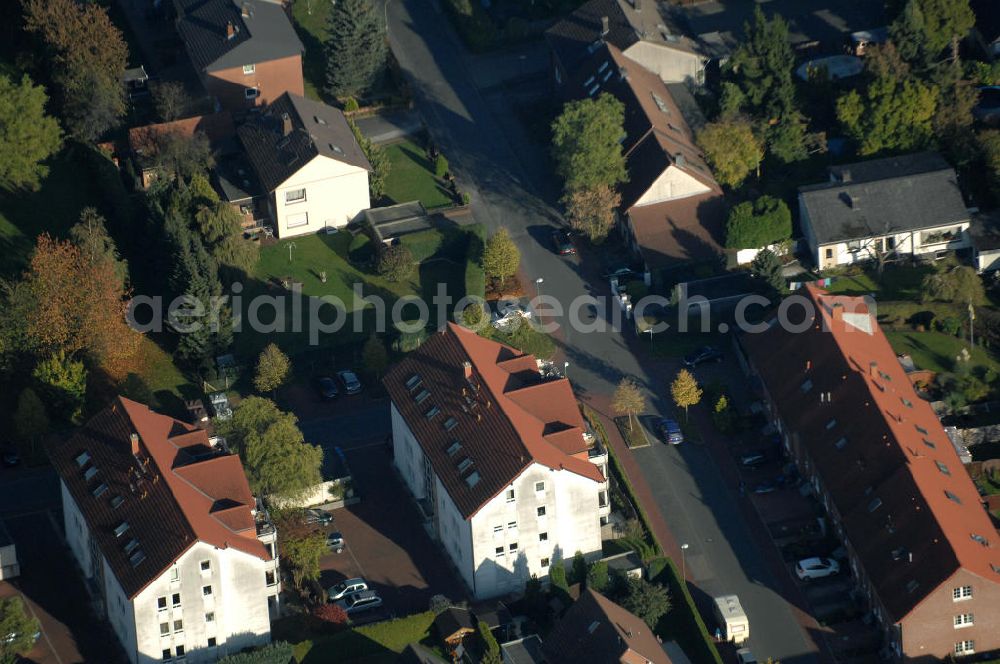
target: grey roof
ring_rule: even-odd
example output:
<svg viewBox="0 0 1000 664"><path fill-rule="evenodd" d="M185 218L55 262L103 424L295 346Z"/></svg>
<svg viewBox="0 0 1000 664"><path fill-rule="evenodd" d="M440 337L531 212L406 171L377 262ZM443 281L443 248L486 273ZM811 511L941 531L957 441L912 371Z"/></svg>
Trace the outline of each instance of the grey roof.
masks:
<svg viewBox="0 0 1000 664"><path fill-rule="evenodd" d="M197 70L216 71L251 64L255 64L302 54L304 50L281 3L264 0L175 0L179 14L177 29ZM227 38L229 24L235 29L232 38Z"/></svg>
<svg viewBox="0 0 1000 664"><path fill-rule="evenodd" d="M379 241L391 240L405 235L431 229L435 227L433 220L419 201L413 201L384 207L367 209L362 212L365 221L371 226Z"/></svg>
<svg viewBox="0 0 1000 664"><path fill-rule="evenodd" d="M566 71L573 73L592 51L594 42L605 41L624 51L639 41L644 41L666 47L695 53L695 45L675 27L664 9L654 0L590 0L546 31L545 38ZM608 17L609 32L602 38L602 17Z"/></svg>
<svg viewBox="0 0 1000 664"><path fill-rule="evenodd" d="M502 644L501 647L505 664L542 664L547 661L544 655L542 647L542 642L539 636L535 635L531 635L520 639Z"/></svg>
<svg viewBox="0 0 1000 664"><path fill-rule="evenodd" d="M273 191L295 173L317 156L322 156L367 170L371 167L344 116L340 111L325 104L286 92L270 104L264 112L251 118L237 130L247 156L263 187L268 192ZM290 122L287 127L290 131L285 135L285 116Z"/></svg>
<svg viewBox="0 0 1000 664"><path fill-rule="evenodd" d="M447 660L442 658L427 647L415 642L407 645L407 646L395 661L399 664L448 664Z"/></svg>
<svg viewBox="0 0 1000 664"><path fill-rule="evenodd" d="M953 169L938 153L926 152L839 166L830 168L831 182L799 188L799 198L808 214L808 222L818 243L822 244L934 227L968 220L969 216Z"/></svg>
<svg viewBox="0 0 1000 664"><path fill-rule="evenodd" d="M237 154L218 159L213 170L217 187L225 200L230 203L238 203L250 200L264 194L255 174L243 154Z"/></svg>
<svg viewBox="0 0 1000 664"><path fill-rule="evenodd" d="M622 572L626 572L643 569L643 565L641 557L635 551L631 551L615 555L602 559L607 565L609 570L616 570Z"/></svg>
<svg viewBox="0 0 1000 664"><path fill-rule="evenodd" d="M972 238L974 246L978 252L1000 250L1000 213L995 212L992 214L979 214L973 215L970 226L970 234Z"/></svg>

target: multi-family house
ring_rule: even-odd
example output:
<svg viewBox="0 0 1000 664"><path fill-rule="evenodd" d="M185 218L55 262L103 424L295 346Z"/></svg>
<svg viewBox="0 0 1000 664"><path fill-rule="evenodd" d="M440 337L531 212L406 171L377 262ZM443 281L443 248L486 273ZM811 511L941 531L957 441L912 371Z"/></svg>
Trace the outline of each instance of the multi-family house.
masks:
<svg viewBox="0 0 1000 664"><path fill-rule="evenodd" d="M208 432L159 413L126 398L119 398L75 432L74 436L48 444L48 453L60 477L66 541L91 592L132 664L171 661L206 662L270 641L270 620L277 614L280 585L275 530L263 511L258 510L238 456L227 452L224 441L209 438Z"/></svg>
<svg viewBox="0 0 1000 664"><path fill-rule="evenodd" d="M666 4L649 0L589 0L545 32L550 51L552 76L557 89L564 88L589 57L604 44L615 46L631 63L644 67L666 82L681 82L700 85L704 80L707 58L695 42L688 38L673 24Z"/></svg>
<svg viewBox="0 0 1000 664"><path fill-rule="evenodd" d="M188 55L208 94L223 109L236 112L271 102L286 92L303 96L302 54L305 49L295 32L283 3L270 0L173 0L177 16L177 29Z"/></svg>
<svg viewBox="0 0 1000 664"><path fill-rule="evenodd" d="M621 143L629 180L620 187L623 229L632 248L639 255L652 279L662 270L685 263L718 260L722 250L726 206L721 190L696 143L692 132L674 97L660 78L650 70L628 60L620 49L608 42L594 50L578 68L568 89L574 98L594 98L606 92L618 99L624 107L624 136Z"/></svg>
<svg viewBox="0 0 1000 664"><path fill-rule="evenodd" d="M832 530L843 541L857 593L885 634L886 651L906 661L938 661L995 651L1000 648L1000 540L978 492L930 404L920 398L864 298L831 295L811 285L797 292L802 298L793 315L775 317L761 332L746 334L740 339L751 368L760 378L773 421L802 476L828 514Z"/></svg>
<svg viewBox="0 0 1000 664"><path fill-rule="evenodd" d="M939 153L923 152L829 167L829 182L801 187L798 194L801 228L817 267L823 269L871 260L893 260L899 257L934 259L971 246L969 230L971 215L964 202L955 171Z"/></svg>
<svg viewBox="0 0 1000 664"><path fill-rule="evenodd" d="M474 597L486 598L519 591L533 574L546 579L550 567L580 552L590 561L601 556L601 526L609 514L606 451L588 435L578 404L567 379L542 375L535 357L483 337L451 323L392 368L383 380L391 399L394 464L423 513L431 530Z"/></svg>
<svg viewBox="0 0 1000 664"><path fill-rule="evenodd" d="M371 167L344 115L336 108L286 92L239 127L237 133L279 237L295 236L345 226L370 207L368 178Z"/></svg>

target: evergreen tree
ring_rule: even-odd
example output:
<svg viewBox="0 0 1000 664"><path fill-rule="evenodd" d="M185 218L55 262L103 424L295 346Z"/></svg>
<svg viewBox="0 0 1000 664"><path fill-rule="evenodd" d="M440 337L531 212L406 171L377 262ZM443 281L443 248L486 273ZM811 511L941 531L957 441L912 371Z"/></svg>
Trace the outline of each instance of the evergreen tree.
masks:
<svg viewBox="0 0 1000 664"><path fill-rule="evenodd" d="M946 49L951 60L958 60L958 42L965 37L975 24L975 16L970 7L969 0L908 0L899 16L890 26L890 37L904 59L920 67L929 67L935 64Z"/></svg>
<svg viewBox="0 0 1000 664"><path fill-rule="evenodd" d="M370 0L341 0L333 5L328 18L325 47L327 55L327 91L334 97L356 97L368 91L377 81L385 66L387 51L385 27L382 16Z"/></svg>
<svg viewBox="0 0 1000 664"><path fill-rule="evenodd" d="M15 431L22 443L27 443L33 446L50 430L50 421L44 404L34 390L29 387L24 389L19 396L14 417Z"/></svg>
<svg viewBox="0 0 1000 664"><path fill-rule="evenodd" d="M35 190L48 173L48 168L43 162L59 150L62 144L62 133L57 121L45 114L45 106L48 99L44 88L34 85L29 77L25 74L17 84L6 76L0 75L0 155L0 187L10 189L22 187Z"/></svg>
<svg viewBox="0 0 1000 664"><path fill-rule="evenodd" d="M86 370L82 362L73 359L60 351L39 363L35 369L34 376L46 401L54 410L73 424L79 424L82 420L83 408L86 391Z"/></svg>
<svg viewBox="0 0 1000 664"><path fill-rule="evenodd" d="M126 262L119 253L114 241L110 236L107 229L105 218L92 207L82 209L79 222L70 228L69 235L71 240L78 248L82 257L92 264L102 261L107 261L112 267L116 276L123 288L128 278L128 267Z"/></svg>

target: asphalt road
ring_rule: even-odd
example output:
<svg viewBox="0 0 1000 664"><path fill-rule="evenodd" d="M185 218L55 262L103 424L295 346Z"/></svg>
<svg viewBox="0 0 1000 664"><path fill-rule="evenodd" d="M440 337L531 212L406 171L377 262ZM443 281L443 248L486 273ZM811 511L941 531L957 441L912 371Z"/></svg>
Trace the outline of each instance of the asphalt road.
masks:
<svg viewBox="0 0 1000 664"><path fill-rule="evenodd" d="M552 176L546 172L540 149L513 125L501 98L486 96L474 85L476 60L464 53L441 10L429 0L390 0L386 10L392 48L411 84L418 104L432 135L458 174L459 186L470 193L475 216L491 230L507 227L522 253L522 270L529 282L542 277L541 292L567 305L579 294L607 292L599 276L605 266L554 256L547 242L551 227L561 222L558 214L538 194L551 189ZM677 449L659 445L635 453L677 541L689 544L688 559L693 585L704 596L735 593L740 596L751 620L751 645L759 660L770 656L786 663L818 661L818 655L784 599L771 589L778 586L766 568L762 552L753 545L746 523L731 507L732 496L705 450L692 445ZM639 363L629 348L626 337L617 332L588 333L564 327L554 335L569 365L568 374L578 394L610 395L621 376L632 376L645 387L652 412L667 415L672 411L664 381L672 372L654 375Z"/></svg>

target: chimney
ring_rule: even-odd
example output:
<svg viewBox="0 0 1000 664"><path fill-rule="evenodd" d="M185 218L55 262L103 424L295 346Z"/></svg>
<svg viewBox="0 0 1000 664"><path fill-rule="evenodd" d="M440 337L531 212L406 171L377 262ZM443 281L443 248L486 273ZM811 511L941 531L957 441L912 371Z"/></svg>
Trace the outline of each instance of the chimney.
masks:
<svg viewBox="0 0 1000 664"><path fill-rule="evenodd" d="M463 362L464 376L467 381L471 380L472 376L472 364L468 361Z"/></svg>
<svg viewBox="0 0 1000 664"><path fill-rule="evenodd" d="M811 360L807 360L806 363L806 369L807 371L811 370Z"/></svg>
<svg viewBox="0 0 1000 664"><path fill-rule="evenodd" d="M228 21L226 27L226 36L227 40L232 40L236 35L236 26L232 21Z"/></svg>
<svg viewBox="0 0 1000 664"><path fill-rule="evenodd" d="M623 66L624 67L620 67L619 72L620 76L622 80L628 80L628 72L627 68Z"/></svg>
<svg viewBox="0 0 1000 664"><path fill-rule="evenodd" d="M601 37L606 36L609 32L609 20L608 16L601 16Z"/></svg>
<svg viewBox="0 0 1000 664"><path fill-rule="evenodd" d="M248 2L244 2L241 6L241 16L244 18L251 18L253 15L253 9Z"/></svg>
<svg viewBox="0 0 1000 664"><path fill-rule="evenodd" d="M139 445L140 441L139 437L137 433L132 433L130 437L131 447L131 452L133 456L138 456L140 449Z"/></svg>
<svg viewBox="0 0 1000 664"><path fill-rule="evenodd" d="M292 122L290 117L288 113L282 113L281 119L282 121L282 136L288 136L292 131Z"/></svg>

